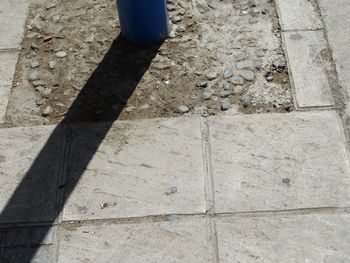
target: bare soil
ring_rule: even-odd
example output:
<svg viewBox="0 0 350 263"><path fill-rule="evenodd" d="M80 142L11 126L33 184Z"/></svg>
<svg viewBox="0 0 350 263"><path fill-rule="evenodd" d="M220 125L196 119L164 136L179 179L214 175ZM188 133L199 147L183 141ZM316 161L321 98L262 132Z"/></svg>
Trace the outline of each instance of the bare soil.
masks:
<svg viewBox="0 0 350 263"><path fill-rule="evenodd" d="M288 112L293 110L292 96L285 59L281 45L280 30L274 2L270 0L234 0L213 1L215 8L211 8L205 0L189 0L168 1L171 31L170 37L163 42L152 45L139 45L131 43L121 37L114 0L89 0L59 1L51 1L57 5L47 10L46 4L32 6L27 21L26 30L16 74L8 111L8 121L14 124L42 124L57 123L61 121L105 121L118 119L138 119L160 117L170 117L185 114L177 112L177 108L182 105L190 108L186 115L199 115L206 116L220 114L279 112ZM234 83L234 79L248 72L254 79L245 79L242 84ZM246 59L251 64L248 68L239 70L235 64ZM28 75L34 72L42 83L38 83L28 80ZM223 111L220 104L225 101L230 102L232 106L229 110ZM224 79L224 73L230 67L234 76ZM67 56L61 59L56 56L58 51L65 51ZM46 115L42 113L49 107L53 110ZM39 67L31 68L33 62L39 62ZM203 93L213 95L209 98L203 99ZM49 62L57 64L50 70ZM267 76L274 77L271 81L266 81ZM276 60L280 66L276 68Z"/></svg>

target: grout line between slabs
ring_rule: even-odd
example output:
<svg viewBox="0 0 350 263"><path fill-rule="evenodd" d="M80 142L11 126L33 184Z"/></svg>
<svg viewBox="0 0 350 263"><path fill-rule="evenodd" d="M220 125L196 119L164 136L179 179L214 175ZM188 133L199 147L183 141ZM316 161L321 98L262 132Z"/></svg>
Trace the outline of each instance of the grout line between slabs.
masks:
<svg viewBox="0 0 350 263"><path fill-rule="evenodd" d="M206 118L201 118L201 122L203 151L204 176L205 186L205 197L207 206L206 209L206 214L209 215L214 215L215 213L214 191L213 176L212 177L211 157L210 142L209 133L209 127Z"/></svg>

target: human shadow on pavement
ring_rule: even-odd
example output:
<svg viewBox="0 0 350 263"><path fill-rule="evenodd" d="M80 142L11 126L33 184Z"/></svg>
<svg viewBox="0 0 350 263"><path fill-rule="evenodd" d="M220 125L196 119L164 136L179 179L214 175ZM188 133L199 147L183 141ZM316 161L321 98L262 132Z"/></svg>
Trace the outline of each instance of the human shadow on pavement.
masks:
<svg viewBox="0 0 350 263"><path fill-rule="evenodd" d="M24 223L31 222L45 224L37 231L29 235L29 241L11 243L9 239L13 234L13 230L0 229L0 244L2 235L4 246L0 255L0 263L6 262L31 262L38 252L39 244L42 243L59 216L64 204L69 197L114 122L119 116L130 97L158 51L162 43L151 45L138 45L129 42L119 35L102 61L94 71L66 114L62 122L56 127L7 203L0 215L0 222L13 222ZM85 158L73 158L78 164L74 163L74 178L61 179L66 176L66 171L69 166L64 160L69 150L69 137L66 132L71 123L86 122L96 122L105 121L98 133L93 130L84 130L85 135L91 133L91 139L81 152L70 152L69 156L79 155ZM26 249L24 254L15 248ZM66 140L66 146L62 145ZM15 223L14 228L18 229ZM55 199L60 200L55 203Z"/></svg>

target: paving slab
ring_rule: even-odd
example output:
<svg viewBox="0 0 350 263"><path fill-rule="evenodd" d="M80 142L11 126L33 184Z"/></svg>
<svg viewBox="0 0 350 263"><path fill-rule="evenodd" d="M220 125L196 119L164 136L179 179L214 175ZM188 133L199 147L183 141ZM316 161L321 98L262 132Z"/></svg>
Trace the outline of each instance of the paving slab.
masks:
<svg viewBox="0 0 350 263"><path fill-rule="evenodd" d="M31 227L22 227L6 229L6 228L0 230L0 259L8 260L4 262L30 262L35 263L44 262L48 263L50 262L54 262L55 251L54 246L55 241L56 227L44 226L33 226Z"/></svg>
<svg viewBox="0 0 350 263"><path fill-rule="evenodd" d="M294 86L296 101L298 107L314 107L333 106L334 102L329 84L325 65L325 61L323 61L322 52L327 50L327 44L322 31L306 31L304 32L285 32L282 34L286 48L286 51L290 69L291 81Z"/></svg>
<svg viewBox="0 0 350 263"><path fill-rule="evenodd" d="M206 221L198 219L192 219L187 221L178 221L154 223L126 224L106 224L95 226L81 226L61 229L60 234L59 263L64 263L69 262L73 263L84 262L104 263L115 262L131 263L158 262L189 262L194 263L213 262L212 256L207 234Z"/></svg>
<svg viewBox="0 0 350 263"><path fill-rule="evenodd" d="M7 32L1 34L0 43L0 49L18 49L20 46L24 32L25 22L27 15L28 8L31 1L17 0L1 0L0 17L0 32Z"/></svg>
<svg viewBox="0 0 350 263"><path fill-rule="evenodd" d="M12 84L16 66L18 57L18 52L7 52L1 53L0 51L0 123L3 123L4 121L5 116L8 103L10 97Z"/></svg>
<svg viewBox="0 0 350 263"><path fill-rule="evenodd" d="M279 12L282 30L313 30L322 29L323 25L319 15L316 10L314 1L296 0L292 1L288 0L277 0L277 8Z"/></svg>
<svg viewBox="0 0 350 263"><path fill-rule="evenodd" d="M231 117L209 118L209 124L212 170L214 184L215 206L215 211L219 213L293 209L323 207L346 207L350 205L350 169L344 135L337 113L329 111L309 112L304 113L247 115Z"/></svg>
<svg viewBox="0 0 350 263"><path fill-rule="evenodd" d="M206 209L204 191L204 172L201 129L200 119L174 118L176 119L146 120L134 122L120 121L115 122L105 137L106 128L102 126L76 126L73 130L71 149L68 166L69 175L68 176L67 189L73 189L72 185L79 181L72 193L65 205L63 213L63 220L97 219L108 218L133 217L166 214L183 214L204 213ZM95 140L105 136L102 142L98 142L99 147L87 167L85 159Z"/></svg>
<svg viewBox="0 0 350 263"><path fill-rule="evenodd" d="M0 179L1 183L0 188L0 222L29 222L54 221L58 213L58 204L57 191L60 179L60 174L63 162L63 148L65 139L63 130L52 126L40 126L36 127L22 127L16 128L0 129Z"/></svg>
<svg viewBox="0 0 350 263"><path fill-rule="evenodd" d="M350 91L350 63L349 56L350 36L349 32L350 24L350 18L349 14L350 10L350 2L346 0L336 0L332 1L322 0L318 0L319 4L326 30L329 44L332 50L332 54L338 75L339 81L345 92L349 97ZM350 116L350 107L347 107L346 112L349 119Z"/></svg>
<svg viewBox="0 0 350 263"><path fill-rule="evenodd" d="M271 263L279 262L288 263L302 262L315 263L323 262L332 263L344 263L349 262L350 254L350 214L316 214L311 215L271 216L247 218L221 219L217 220L216 224L218 236L218 240L220 263L244 262Z"/></svg>

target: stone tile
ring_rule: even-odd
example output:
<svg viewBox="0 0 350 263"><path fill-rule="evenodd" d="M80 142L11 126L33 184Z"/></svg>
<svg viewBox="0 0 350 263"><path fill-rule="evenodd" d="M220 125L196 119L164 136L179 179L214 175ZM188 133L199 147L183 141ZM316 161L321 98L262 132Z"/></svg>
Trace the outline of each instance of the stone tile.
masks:
<svg viewBox="0 0 350 263"><path fill-rule="evenodd" d="M50 245L54 244L55 240L56 228L55 226L43 226L41 227L36 227L32 229L31 234L31 240L30 242L31 246L44 245Z"/></svg>
<svg viewBox="0 0 350 263"><path fill-rule="evenodd" d="M350 94L350 69L349 50L350 36L349 32L350 24L350 1L346 0L335 0L331 1L325 0L319 0L318 2L322 14L326 29L329 44L332 50L332 54L333 58L336 68L339 81L340 84L347 94ZM346 113L348 120L348 126L350 123L350 111L349 102L347 102Z"/></svg>
<svg viewBox="0 0 350 263"><path fill-rule="evenodd" d="M30 263L54 263L55 261L55 250L54 246L40 246L42 247L35 248L31 248L30 251L31 259Z"/></svg>
<svg viewBox="0 0 350 263"><path fill-rule="evenodd" d="M54 221L58 213L58 205L57 192L63 160L63 150L65 135L62 129L51 126L39 126L35 127L24 127L4 129L0 129L0 179L1 183L0 188L0 222L31 222Z"/></svg>
<svg viewBox="0 0 350 263"><path fill-rule="evenodd" d="M349 214L317 214L313 215L267 216L245 218L241 217L230 219L220 219L216 222L218 237L220 263L244 262L271 263L279 262L288 263L302 262L315 263L323 262L332 263L345 263L349 262L350 254L350 218Z"/></svg>
<svg viewBox="0 0 350 263"><path fill-rule="evenodd" d="M204 193L204 176L202 143L200 119L175 118L160 120L147 120L131 122L116 121L112 127L94 126L76 126L73 130L71 150L68 167L69 173L66 198L69 196L64 208L63 220L97 219L106 218L134 217L164 214L181 214L204 213L206 209Z"/></svg>
<svg viewBox="0 0 350 263"><path fill-rule="evenodd" d="M213 262L210 246L208 243L207 230L205 220L193 219L188 221L176 220L171 222L128 224L123 225L107 224L96 226L84 226L61 229L59 234L61 242L59 250L59 263L64 263L68 262L72 263L85 262L103 263L116 262L130 263L159 262L187 262L196 263Z"/></svg>
<svg viewBox="0 0 350 263"><path fill-rule="evenodd" d="M344 135L337 116L335 112L322 111L318 112L280 114L243 115L233 117L209 118L209 124L212 170L214 183L215 207L215 212L235 212L290 209L322 207L348 207L350 203L350 170Z"/></svg>
<svg viewBox="0 0 350 263"><path fill-rule="evenodd" d="M289 64L290 72L295 91L297 106L300 107L310 107L333 106L334 102L328 80L325 65L322 56L322 51L327 49L327 44L324 38L322 31L310 31L308 32L284 32L282 35L286 46L287 56Z"/></svg>
<svg viewBox="0 0 350 263"><path fill-rule="evenodd" d="M313 1L297 0L292 1L288 0L276 0L279 13L282 30L311 30L322 29L323 25L321 20L314 5Z"/></svg>
<svg viewBox="0 0 350 263"><path fill-rule="evenodd" d="M16 52L7 52L5 53L0 53L0 123L3 123L6 112L7 107L10 96L13 78L14 76L16 65L18 57L18 53Z"/></svg>
<svg viewBox="0 0 350 263"><path fill-rule="evenodd" d="M0 19L0 32L2 32L0 40L0 49L15 49L19 48L24 32L25 20L26 20L29 3L29 1L19 0L1 0Z"/></svg>

